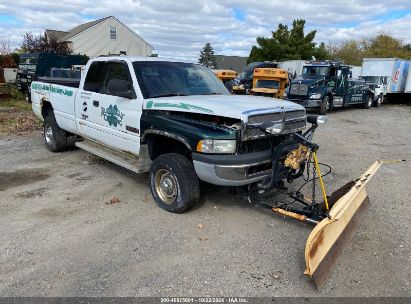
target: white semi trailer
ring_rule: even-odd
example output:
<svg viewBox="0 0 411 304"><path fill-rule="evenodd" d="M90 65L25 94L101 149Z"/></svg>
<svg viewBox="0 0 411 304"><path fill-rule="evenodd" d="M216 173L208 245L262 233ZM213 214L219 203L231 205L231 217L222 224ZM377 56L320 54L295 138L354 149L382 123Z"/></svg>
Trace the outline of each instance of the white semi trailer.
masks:
<svg viewBox="0 0 411 304"><path fill-rule="evenodd" d="M375 83L375 96L382 98L388 96L394 100L407 90L406 89L407 79L409 75L410 61L397 58L364 58L362 68L362 73L361 78L365 79L369 83ZM411 92L411 83L410 81L407 87Z"/></svg>

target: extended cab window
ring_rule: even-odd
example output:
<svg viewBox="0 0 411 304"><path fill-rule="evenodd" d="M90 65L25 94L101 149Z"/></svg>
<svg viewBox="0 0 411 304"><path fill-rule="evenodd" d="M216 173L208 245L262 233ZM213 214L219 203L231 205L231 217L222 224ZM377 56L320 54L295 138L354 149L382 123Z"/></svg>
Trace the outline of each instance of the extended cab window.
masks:
<svg viewBox="0 0 411 304"><path fill-rule="evenodd" d="M99 92L100 90L101 77L104 69L105 63L106 62L93 62L88 70L86 78L83 89L87 91L95 92Z"/></svg>
<svg viewBox="0 0 411 304"><path fill-rule="evenodd" d="M130 83L131 83L131 80L130 80L128 68L126 64L122 62L107 62L103 77L101 92L103 94L113 95L108 89L108 83L112 80L124 80Z"/></svg>

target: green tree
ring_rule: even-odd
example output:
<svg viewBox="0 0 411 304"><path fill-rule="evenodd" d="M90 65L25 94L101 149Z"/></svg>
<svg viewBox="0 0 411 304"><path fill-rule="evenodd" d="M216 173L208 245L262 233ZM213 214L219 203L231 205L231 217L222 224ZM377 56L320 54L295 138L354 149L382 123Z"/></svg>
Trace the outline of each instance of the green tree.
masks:
<svg viewBox="0 0 411 304"><path fill-rule="evenodd" d="M199 63L207 67L213 68L217 68L216 58L215 58L213 49L210 43L206 43L203 49L200 53L199 59L198 62Z"/></svg>
<svg viewBox="0 0 411 304"><path fill-rule="evenodd" d="M327 51L324 44L322 44L317 48L315 43L313 41L316 34L316 30L309 32L306 36L304 33L305 23L306 21L302 19L298 19L293 21L291 30L287 25L279 24L277 30L272 33L272 38L260 37L257 38L257 46L253 46L251 50L248 62L261 61L278 61L290 59L309 59L313 56L320 57L316 59L326 59L328 56Z"/></svg>
<svg viewBox="0 0 411 304"><path fill-rule="evenodd" d="M364 41L364 56L367 57L386 58L393 57L397 57L405 59L411 59L411 53L407 45L401 40L384 33L381 33Z"/></svg>
<svg viewBox="0 0 411 304"><path fill-rule="evenodd" d="M329 52L331 59L338 60L342 60L344 63L352 65L361 65L364 57L364 52L363 48L364 40L349 40L333 46L329 46Z"/></svg>

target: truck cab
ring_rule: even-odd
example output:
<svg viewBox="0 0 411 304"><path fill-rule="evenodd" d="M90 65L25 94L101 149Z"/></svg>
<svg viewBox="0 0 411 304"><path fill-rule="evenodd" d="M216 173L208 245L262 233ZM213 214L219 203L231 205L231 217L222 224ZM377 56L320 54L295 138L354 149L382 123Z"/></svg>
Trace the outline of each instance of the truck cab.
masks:
<svg viewBox="0 0 411 304"><path fill-rule="evenodd" d="M283 95L288 84L288 74L285 70L277 68L257 68L254 70L253 81L253 85L251 90L251 94L261 96L273 97L278 98L283 98Z"/></svg>
<svg viewBox="0 0 411 304"><path fill-rule="evenodd" d="M372 93L364 81L355 81L351 79L351 67L340 62L336 61L311 61L304 64L302 75L293 80L286 92L288 100L295 102L307 108L315 108L319 113L324 115L335 107L343 107L347 105L361 104L369 108L369 95L373 99ZM355 82L358 87L349 86Z"/></svg>

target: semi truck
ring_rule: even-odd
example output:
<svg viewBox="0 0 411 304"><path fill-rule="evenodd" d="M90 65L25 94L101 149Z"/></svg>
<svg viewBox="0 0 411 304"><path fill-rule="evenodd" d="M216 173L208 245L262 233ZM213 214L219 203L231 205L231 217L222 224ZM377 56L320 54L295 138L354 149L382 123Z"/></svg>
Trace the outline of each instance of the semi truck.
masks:
<svg viewBox="0 0 411 304"><path fill-rule="evenodd" d="M378 106L374 101L374 93L364 80L356 79L351 79L351 67L339 61L328 61L309 61L304 65L302 75L294 79L286 91L287 99L308 108L317 110L320 114L324 115L335 107L344 107L354 105L361 105L365 108L369 108L373 105Z"/></svg>

